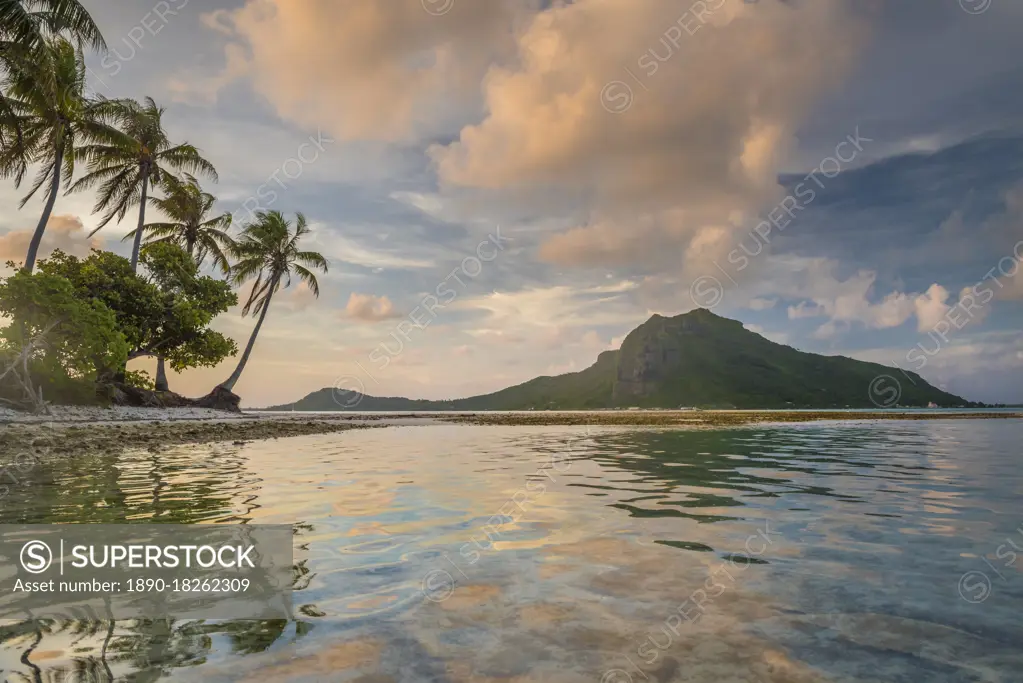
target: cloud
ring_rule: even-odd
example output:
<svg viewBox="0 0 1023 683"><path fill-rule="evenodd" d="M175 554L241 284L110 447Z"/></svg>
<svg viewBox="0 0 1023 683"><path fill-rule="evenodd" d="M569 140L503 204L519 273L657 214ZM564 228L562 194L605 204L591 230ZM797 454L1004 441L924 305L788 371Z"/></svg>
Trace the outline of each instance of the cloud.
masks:
<svg viewBox="0 0 1023 683"><path fill-rule="evenodd" d="M748 302L747 306L750 310L759 311L772 309L777 305L778 301L776 298L762 298L754 297Z"/></svg>
<svg viewBox="0 0 1023 683"><path fill-rule="evenodd" d="M82 257L88 256L90 249L99 249L103 241L98 238L89 238L79 217L71 215L51 215L38 252L38 258L43 259L57 248L71 255ZM12 260L19 263L23 263L34 232L34 229L14 230L0 236L0 261Z"/></svg>
<svg viewBox="0 0 1023 683"><path fill-rule="evenodd" d="M787 315L790 320L823 316L827 314L826 308L822 305L814 304L805 301L801 301L796 305L788 307Z"/></svg>
<svg viewBox="0 0 1023 683"><path fill-rule="evenodd" d="M312 305L317 299L313 292L305 282L300 282L295 286L288 289L279 297L291 311L298 312L304 311Z"/></svg>
<svg viewBox="0 0 1023 683"><path fill-rule="evenodd" d="M915 312L918 320L918 331L923 332L934 328L937 323L945 317L950 308L946 303L950 294L945 288L937 284L933 284L925 293L917 297L914 301Z"/></svg>
<svg viewBox="0 0 1023 683"><path fill-rule="evenodd" d="M1018 402L1019 388L1023 380L1023 340L1015 330L973 332L949 337L948 343L943 342L938 353L928 357L926 365L918 369L920 374L931 383L971 400ZM894 359L904 359L907 349L902 347L851 350L847 349L836 351L843 355L870 362L892 366ZM927 340L927 344L933 348L933 340Z"/></svg>
<svg viewBox="0 0 1023 683"><path fill-rule="evenodd" d="M991 287L996 293L996 297L1003 300L1023 300L1023 239L1019 239L1013 246L1011 253L1005 253L996 265L994 270L1000 276L996 282L997 288ZM1011 188L1005 194L1005 211L991 221L1016 240L1023 232L1023 182Z"/></svg>
<svg viewBox="0 0 1023 683"><path fill-rule="evenodd" d="M915 312L915 297L898 291L891 292L876 302L871 301L877 274L871 271L862 270L843 280L833 274L839 263L828 259L788 259L788 263L800 269L789 273L787 281L775 282L767 285L776 293L803 300L788 309L788 319L794 319L826 316L830 318L828 326L818 331L818 337L831 337L841 328L834 323L860 323L871 329L882 329L896 327L907 321ZM807 301L804 292L814 292Z"/></svg>
<svg viewBox="0 0 1023 683"><path fill-rule="evenodd" d="M487 326L476 332L506 329L521 332L530 330L538 334L546 334L554 343L562 332L574 327L604 325L639 324L639 320L628 295L636 288L634 284L627 281L616 284L587 287L560 285L545 287L530 287L508 292L494 292L489 294L461 299L454 304L456 308L481 314Z"/></svg>
<svg viewBox="0 0 1023 683"><path fill-rule="evenodd" d="M217 92L235 79L244 79L286 119L306 127L317 126L344 140L446 138L458 130L457 141L433 145L429 151L444 187L488 188L511 197L552 194L572 205L575 227L542 243L540 258L557 265L699 265L728 253L732 234L753 224L757 214L781 198L776 176L792 147L796 130L825 93L840 82L864 44L867 22L843 0L752 4L715 0L678 7L655 0L578 0L572 3L517 0L454 3L448 12L434 17L419 0L246 0L241 7L204 14L204 23L226 40L224 70L207 79L188 77L199 91ZM631 82L633 105L619 116L608 111L606 84ZM836 142L852 131L835 131Z"/></svg>
<svg viewBox="0 0 1023 683"><path fill-rule="evenodd" d="M995 290L997 298L1004 300L1011 300L1018 301L1023 300L1023 276L1020 275L1021 270L1017 270L1013 276L1005 278L999 281L1002 286Z"/></svg>
<svg viewBox="0 0 1023 683"><path fill-rule="evenodd" d="M425 269L436 265L431 261L403 256L396 252L379 250L365 247L353 240L342 236L334 232L327 232L322 237L333 261L340 261L368 268L391 269Z"/></svg>
<svg viewBox="0 0 1023 683"><path fill-rule="evenodd" d="M798 303L788 306L787 317L792 320L822 317L829 318L811 335L816 339L831 339L859 324L868 329L880 330L898 327L915 317L918 332L928 332L939 326L961 329L968 325L975 325L987 318L991 308L989 303L992 296L978 296L971 286L964 287L956 297L944 286L934 282L925 292L919 294L896 291L889 292L878 300L875 294L877 275L874 271L862 270L843 280L835 276L834 271L840 266L836 260L816 258L767 258L771 267L767 271L771 279L757 284L760 290L791 299L797 299ZM803 293L814 292L808 300ZM995 285L986 285L992 291Z"/></svg>
<svg viewBox="0 0 1023 683"><path fill-rule="evenodd" d="M847 330L849 326L847 325L842 325L838 322L834 320L830 320L819 327L812 333L811 337L818 340L831 339L835 338L843 331Z"/></svg>
<svg viewBox="0 0 1023 683"><path fill-rule="evenodd" d="M479 84L493 60L513 53L515 24L532 12L536 1L496 0L485 2L456 2L443 16L429 13L421 0L248 0L237 9L220 9L203 16L205 25L226 37L224 70L206 79L187 79L195 84L188 88L180 78L175 85L183 95L193 91L210 96L237 78L247 78L256 92L266 98L280 116L305 126L322 126L341 139L402 140L423 132L434 132L460 107L477 101Z"/></svg>
<svg viewBox="0 0 1023 683"><path fill-rule="evenodd" d="M402 317L401 313L395 310L391 300L386 296L378 296L353 292L350 296L345 309L345 315L349 318L365 322L375 322Z"/></svg>
<svg viewBox="0 0 1023 683"><path fill-rule="evenodd" d="M843 77L863 43L866 24L840 0L825 0L809 3L743 3L714 0L702 4L700 17L659 0L583 0L557 4L536 16L519 39L517 63L493 66L483 84L487 113L480 123L463 128L457 141L430 148L441 179L450 186L557 193L580 200L587 215L575 228L549 239L540 249L541 259L557 264L579 266L638 264L660 267L686 253L688 260L726 253L729 235L781 198L776 174L790 151L795 131L821 96ZM607 97L611 83L632 105L616 114L608 111L620 103ZM836 131L836 141L853 131Z"/></svg>

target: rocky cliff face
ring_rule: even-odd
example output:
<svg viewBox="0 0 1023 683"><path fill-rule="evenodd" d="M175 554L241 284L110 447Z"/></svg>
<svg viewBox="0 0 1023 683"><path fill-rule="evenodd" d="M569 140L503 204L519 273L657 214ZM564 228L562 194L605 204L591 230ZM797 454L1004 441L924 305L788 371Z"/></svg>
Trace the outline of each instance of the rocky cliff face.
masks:
<svg viewBox="0 0 1023 683"><path fill-rule="evenodd" d="M688 314L669 318L656 315L630 333L623 342L619 355L613 399L618 405L632 398L641 398L655 394L662 383L669 378L676 377L687 347L693 343L704 343L722 330L722 325L729 328L742 329L741 323L717 316L705 309L698 309Z"/></svg>

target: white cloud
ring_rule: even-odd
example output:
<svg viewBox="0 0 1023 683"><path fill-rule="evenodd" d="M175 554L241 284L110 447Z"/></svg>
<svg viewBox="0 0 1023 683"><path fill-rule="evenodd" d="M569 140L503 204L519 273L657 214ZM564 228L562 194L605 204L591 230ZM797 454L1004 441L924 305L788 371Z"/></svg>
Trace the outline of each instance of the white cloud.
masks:
<svg viewBox="0 0 1023 683"><path fill-rule="evenodd" d="M82 257L88 256L91 249L100 248L102 241L99 237L89 238L80 217L72 215L52 215L49 220L37 255L37 259L43 259L57 249L71 255ZM35 228L19 230L12 230L0 236L0 264L7 260L12 260L20 264L24 262Z"/></svg>
<svg viewBox="0 0 1023 683"><path fill-rule="evenodd" d="M330 260L344 262L369 268L394 269L427 269L435 266L434 262L418 258L405 257L396 251L384 251L365 247L352 240L338 234L321 230L321 239L325 244Z"/></svg>
<svg viewBox="0 0 1023 683"><path fill-rule="evenodd" d="M800 301L787 309L789 319L824 317L830 318L817 332L817 338L831 338L852 323L859 323L870 329L898 328L915 314L915 295L893 291L876 300L875 287L878 275L873 271L861 270L844 279L834 274L839 268L838 261L823 258L777 257L768 256L764 258L766 280L756 285L760 295L770 294Z"/></svg>
<svg viewBox="0 0 1023 683"><path fill-rule="evenodd" d="M754 297L748 302L747 307L752 310L759 311L768 310L773 308L777 305L778 301L776 298L764 298Z"/></svg>
<svg viewBox="0 0 1023 683"><path fill-rule="evenodd" d="M345 309L345 314L348 318L364 322L375 322L402 317L401 313L396 311L389 297L357 293L353 292L350 296Z"/></svg>
<svg viewBox="0 0 1023 683"><path fill-rule="evenodd" d="M923 294L917 297L914 301L915 310L918 321L918 331L923 332L934 328L937 323L945 317L950 308L946 303L949 297L949 292L943 287L937 284L932 284L930 288Z"/></svg>

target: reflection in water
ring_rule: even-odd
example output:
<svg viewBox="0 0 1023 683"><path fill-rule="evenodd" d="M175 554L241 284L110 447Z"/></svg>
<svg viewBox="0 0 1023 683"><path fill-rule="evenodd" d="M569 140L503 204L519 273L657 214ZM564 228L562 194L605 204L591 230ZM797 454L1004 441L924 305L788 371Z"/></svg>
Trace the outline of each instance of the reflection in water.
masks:
<svg viewBox="0 0 1023 683"><path fill-rule="evenodd" d="M38 462L0 504L0 523L289 523L296 529L295 621L27 621L0 626L0 668L6 681L489 681L875 681L879 680L1010 681L1021 671L1023 560L997 551L1023 522L1018 451L1021 429L1013 420L793 426L698 432L648 430L442 426L390 428L231 446L180 447L164 453L102 453ZM959 579L968 571L988 577L987 592L964 591Z"/></svg>

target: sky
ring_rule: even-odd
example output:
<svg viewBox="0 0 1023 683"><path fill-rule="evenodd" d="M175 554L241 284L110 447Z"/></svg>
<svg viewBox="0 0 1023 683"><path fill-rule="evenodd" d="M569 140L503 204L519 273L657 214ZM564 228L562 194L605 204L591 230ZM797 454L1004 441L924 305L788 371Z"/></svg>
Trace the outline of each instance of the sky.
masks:
<svg viewBox="0 0 1023 683"><path fill-rule="evenodd" d="M384 397L453 398L494 391L535 377L582 370L653 314L675 315L705 306L774 341L815 353L850 356L917 372L932 383L976 402L1023 402L1023 45L1023 3L1008 0L368 0L83 0L107 38L109 54L88 54L90 90L108 97L153 97L163 108L171 140L191 142L218 168L220 180L205 186L240 225L259 208L305 213L313 229L308 245L331 261L318 299L296 281L275 299L236 391L250 407L289 402L328 385ZM87 237L99 221L90 193L59 196L43 247L85 255L92 246L129 254L122 236L135 225L132 217ZM24 191L5 184L0 195L0 257L22 259L41 201L16 209ZM172 390L202 396L231 373L235 359L170 377ZM214 323L243 347L255 322L234 308Z"/></svg>

